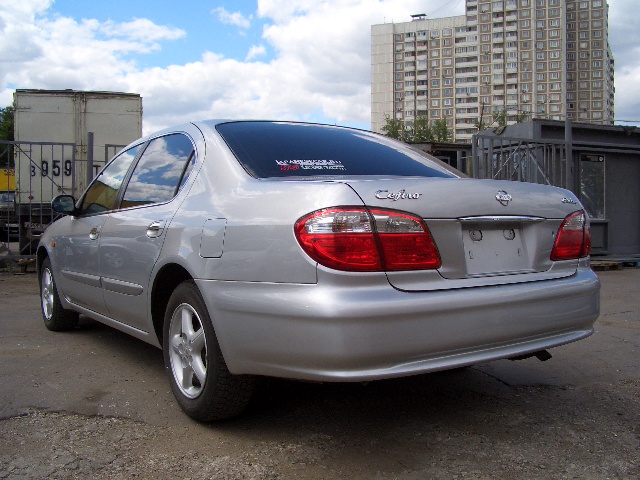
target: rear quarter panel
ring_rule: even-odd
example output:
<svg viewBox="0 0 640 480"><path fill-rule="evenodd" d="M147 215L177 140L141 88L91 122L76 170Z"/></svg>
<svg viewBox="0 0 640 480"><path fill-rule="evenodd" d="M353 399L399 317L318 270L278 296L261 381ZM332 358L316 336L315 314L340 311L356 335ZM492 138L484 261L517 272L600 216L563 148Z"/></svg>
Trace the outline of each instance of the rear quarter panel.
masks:
<svg viewBox="0 0 640 480"><path fill-rule="evenodd" d="M193 183L188 196L178 209L169 227L159 268L165 263L174 261L183 264L194 278L230 281L293 283L313 283L317 282L316 265L301 249L294 235L294 224L302 216L318 209L339 205L362 205L361 199L347 184L329 181L306 181L260 180L250 177L218 138L209 136L203 165Z"/></svg>

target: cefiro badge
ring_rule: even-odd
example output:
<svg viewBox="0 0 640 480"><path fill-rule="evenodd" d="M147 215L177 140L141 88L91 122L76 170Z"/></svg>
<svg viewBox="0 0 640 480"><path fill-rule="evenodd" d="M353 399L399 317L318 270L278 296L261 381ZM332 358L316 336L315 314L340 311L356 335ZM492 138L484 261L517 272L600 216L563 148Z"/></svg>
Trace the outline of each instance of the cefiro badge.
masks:
<svg viewBox="0 0 640 480"><path fill-rule="evenodd" d="M390 200L394 201L407 199L414 200L419 199L422 194L420 193L411 193L407 192L403 189L398 192L390 192L387 190L379 190L375 192L375 197L382 200Z"/></svg>

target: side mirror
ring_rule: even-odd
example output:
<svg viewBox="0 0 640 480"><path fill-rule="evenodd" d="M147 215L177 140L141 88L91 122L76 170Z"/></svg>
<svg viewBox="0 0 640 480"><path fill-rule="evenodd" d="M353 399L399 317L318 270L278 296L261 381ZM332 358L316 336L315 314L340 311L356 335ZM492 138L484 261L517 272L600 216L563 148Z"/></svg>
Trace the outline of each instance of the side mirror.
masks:
<svg viewBox="0 0 640 480"><path fill-rule="evenodd" d="M72 215L76 212L75 201L74 197L70 195L59 195L52 200L51 204L52 208L55 212L63 214Z"/></svg>

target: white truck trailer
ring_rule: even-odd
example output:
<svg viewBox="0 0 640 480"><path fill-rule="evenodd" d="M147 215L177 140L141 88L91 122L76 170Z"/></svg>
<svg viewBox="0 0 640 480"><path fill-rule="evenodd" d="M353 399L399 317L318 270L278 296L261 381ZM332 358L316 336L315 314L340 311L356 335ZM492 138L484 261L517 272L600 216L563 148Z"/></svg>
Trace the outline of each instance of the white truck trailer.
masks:
<svg viewBox="0 0 640 480"><path fill-rule="evenodd" d="M63 193L72 194L76 197L84 191L90 178L121 148L142 135L142 99L139 94L129 93L64 90L45 90L19 89L14 92L14 149L16 196L16 209L20 224L21 247L28 242L27 237L34 237L52 220L50 205L52 198Z"/></svg>

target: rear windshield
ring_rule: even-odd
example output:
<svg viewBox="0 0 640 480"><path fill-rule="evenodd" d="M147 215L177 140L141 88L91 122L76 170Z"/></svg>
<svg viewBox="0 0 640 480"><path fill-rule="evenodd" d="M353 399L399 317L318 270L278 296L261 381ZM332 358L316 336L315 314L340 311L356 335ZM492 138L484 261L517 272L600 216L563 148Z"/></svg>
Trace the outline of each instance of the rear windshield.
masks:
<svg viewBox="0 0 640 480"><path fill-rule="evenodd" d="M390 141L382 136L359 130L321 125L272 122L232 122L217 125L216 128L247 172L257 178L279 177L356 176L406 176L429 177L452 177L455 176L427 158L395 142Z"/></svg>

